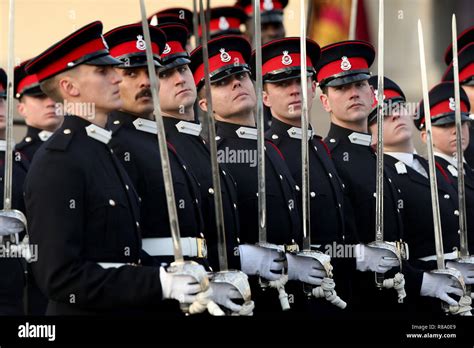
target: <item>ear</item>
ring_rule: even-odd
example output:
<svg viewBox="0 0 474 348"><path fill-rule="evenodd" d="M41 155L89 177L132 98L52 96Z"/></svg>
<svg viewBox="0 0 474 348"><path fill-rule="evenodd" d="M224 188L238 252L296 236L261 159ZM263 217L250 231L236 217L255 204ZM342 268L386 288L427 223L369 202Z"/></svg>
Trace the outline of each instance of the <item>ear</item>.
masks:
<svg viewBox="0 0 474 348"><path fill-rule="evenodd" d="M62 78L61 78L58 83L59 89L61 91L67 96L76 97L80 96L80 88L79 90L77 81L70 76L66 76Z"/></svg>
<svg viewBox="0 0 474 348"><path fill-rule="evenodd" d="M271 108L271 104L270 99L268 94L264 89L263 91L262 97L263 103L263 104L269 108Z"/></svg>
<svg viewBox="0 0 474 348"><path fill-rule="evenodd" d="M21 102L20 101L17 105L17 109L19 114L24 118L26 118L26 107L25 103Z"/></svg>
<svg viewBox="0 0 474 348"><path fill-rule="evenodd" d="M207 112L207 104L208 106L206 98L201 98L200 100L199 98L198 104L202 111Z"/></svg>
<svg viewBox="0 0 474 348"><path fill-rule="evenodd" d="M316 93L317 83L316 81L312 80L311 85L311 94L310 98L312 101L316 97Z"/></svg>
<svg viewBox="0 0 474 348"><path fill-rule="evenodd" d="M421 140L424 141L422 142L426 144L427 140L427 135L426 130L422 130L420 134L421 138Z"/></svg>
<svg viewBox="0 0 474 348"><path fill-rule="evenodd" d="M329 100L327 95L323 93L323 94L320 95L320 100L322 104L322 105L326 112L330 113L332 110Z"/></svg>

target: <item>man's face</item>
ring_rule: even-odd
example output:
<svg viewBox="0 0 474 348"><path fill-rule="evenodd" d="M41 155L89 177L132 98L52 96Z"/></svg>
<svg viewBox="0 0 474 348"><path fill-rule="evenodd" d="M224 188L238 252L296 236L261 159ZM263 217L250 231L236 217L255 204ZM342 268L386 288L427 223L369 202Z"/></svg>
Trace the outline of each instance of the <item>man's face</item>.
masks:
<svg viewBox="0 0 474 348"><path fill-rule="evenodd" d="M474 114L474 86L464 85L462 87L463 89L466 93L469 99L471 107L470 109L470 113L473 114Z"/></svg>
<svg viewBox="0 0 474 348"><path fill-rule="evenodd" d="M23 95L18 105L18 111L25 119L27 125L44 130L53 131L59 127L63 120L63 116L57 116L56 111L55 104L53 100L45 95L33 96Z"/></svg>
<svg viewBox="0 0 474 348"><path fill-rule="evenodd" d="M122 109L128 112L138 115L151 115L154 109L150 85L150 81L147 68L145 67L140 67L136 68L128 68L124 69L118 68L116 69L122 78L122 81L119 86L120 88L120 97L123 103Z"/></svg>
<svg viewBox="0 0 474 348"><path fill-rule="evenodd" d="M331 113L331 117L342 122L349 124L353 123L358 124L365 122L371 110L374 97L373 89L366 80L335 87L328 87L328 93L320 96L321 101L324 108L327 112Z"/></svg>
<svg viewBox="0 0 474 348"><path fill-rule="evenodd" d="M453 156L456 152L456 130L455 123L450 123L450 124L439 126L432 126L433 146L440 152L444 154L449 156ZM469 143L469 122L463 122L461 127L462 143L462 150L464 151L467 147ZM426 144L426 129L421 132L422 139Z"/></svg>
<svg viewBox="0 0 474 348"><path fill-rule="evenodd" d="M254 87L248 72L241 72L243 73L238 73L211 84L212 102L215 115L216 114L223 118L231 118L234 116L239 116L253 111L256 105L256 96ZM206 100L201 98L201 102Z"/></svg>
<svg viewBox="0 0 474 348"><path fill-rule="evenodd" d="M266 23L262 24L261 39L262 37L262 45L267 43L270 41L277 39L282 38L286 36L285 31L285 27L284 29L283 23L275 22L271 23Z"/></svg>
<svg viewBox="0 0 474 348"><path fill-rule="evenodd" d="M384 117L383 128L383 138L384 146L392 148L412 141L413 127L413 119L403 104L397 104L398 108L389 115ZM372 136L372 143L377 143L377 123L370 124L370 128Z"/></svg>
<svg viewBox="0 0 474 348"><path fill-rule="evenodd" d="M73 79L77 84L77 89L80 95L81 103L89 103L93 104L96 112L106 113L121 108L122 102L120 99L119 84L122 80L118 74L112 66L96 66L83 64L75 68L79 70L74 74Z"/></svg>
<svg viewBox="0 0 474 348"><path fill-rule="evenodd" d="M263 101L265 106L271 108L272 115L285 122L300 122L302 106L301 99L300 77L275 83L266 83L264 92L263 93ZM308 98L307 103L308 111L310 111L316 91L316 83L310 78L308 78L307 89Z"/></svg>
<svg viewBox="0 0 474 348"><path fill-rule="evenodd" d="M0 97L0 130L5 130L6 126L6 101L5 99Z"/></svg>
<svg viewBox="0 0 474 348"><path fill-rule="evenodd" d="M187 109L192 108L193 105L196 99L196 89L192 73L188 66L189 65L183 65L163 71L159 71L158 75L160 82L160 91L159 95L160 99L160 105L163 112L170 114L182 113Z"/></svg>

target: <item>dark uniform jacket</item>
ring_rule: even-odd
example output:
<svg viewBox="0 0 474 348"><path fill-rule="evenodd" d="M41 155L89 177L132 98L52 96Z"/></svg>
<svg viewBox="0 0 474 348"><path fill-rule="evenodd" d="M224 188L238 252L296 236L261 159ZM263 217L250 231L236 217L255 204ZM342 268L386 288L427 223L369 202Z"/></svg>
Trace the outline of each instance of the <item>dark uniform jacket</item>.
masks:
<svg viewBox="0 0 474 348"><path fill-rule="evenodd" d="M371 146L371 135L364 133L360 133L331 123L330 131L325 141L331 151L332 157L339 174L348 191L356 219L357 234L361 243L369 243L375 240L375 233L376 201L375 197L376 187L376 156ZM374 274L370 272L357 272L358 281L354 284L355 307L362 312L394 311L398 312L403 309L397 305L396 291L392 289L381 291L375 288ZM391 173L386 170L384 174L384 241L396 241L403 240L403 227L401 214L402 202L397 188L390 177ZM423 274L413 269L408 269L408 265L405 261L403 270L406 280L406 289L408 294L419 286ZM399 268L395 268L386 273L385 278L392 277Z"/></svg>
<svg viewBox="0 0 474 348"><path fill-rule="evenodd" d="M128 176L115 156L105 143L93 137L104 130L77 116L67 116L62 126L38 152L26 178L25 187L25 198L31 243L38 245L38 261L32 265L39 286L49 299L47 314L84 314L131 311L147 306L151 309L161 301L162 294L158 268L126 266L117 268L103 268L98 262L140 263L141 239L139 221L138 199Z"/></svg>
<svg viewBox="0 0 474 348"><path fill-rule="evenodd" d="M218 159L220 163L224 163L237 183L238 197L240 210L241 242L246 243L258 243L258 180L256 128L245 127L237 124L222 122L217 122ZM300 219L297 206L296 184L284 160L284 157L273 142L265 141L266 150L265 175L266 185L267 241L276 244L286 244L299 243L301 237L300 226Z"/></svg>
<svg viewBox="0 0 474 348"><path fill-rule="evenodd" d="M208 243L209 257L209 262L214 270L218 270L217 237L214 197L214 193L210 152L205 140L200 137L201 125L196 123L184 121L175 118L165 117L163 119L165 127L167 140L172 143L180 157L184 159L199 182L199 186L201 197L200 205L203 213L205 229ZM220 165L220 177L224 219L224 226L226 235L227 253L229 267L235 269L240 269L240 261L235 248L238 248L239 234L239 221L237 192L234 180L224 165Z"/></svg>
<svg viewBox="0 0 474 348"><path fill-rule="evenodd" d="M320 136L308 136L309 141L310 209L311 242L319 251L329 253L332 257L331 262L334 268L334 276L336 283L336 290L339 296L350 303L350 296L351 278L355 269L355 259L343 257L338 258L336 253L337 245L354 244L356 240L355 221L350 203L345 195L344 187L337 173L328 148L322 141ZM301 207L302 170L301 163L301 128L294 127L274 118L270 129L265 136L274 143L282 153L298 187L298 201ZM318 309L318 314L321 315L321 309ZM330 304L331 308L337 308Z"/></svg>
<svg viewBox="0 0 474 348"><path fill-rule="evenodd" d="M474 172L471 166L465 163L464 168L465 199L466 205L466 217L468 236L468 241L469 251L471 255L474 253ZM451 165L446 159L436 155L435 159L437 164L437 168L451 185L457 194L458 188L458 171L455 166ZM454 218L458 218L459 211Z"/></svg>
<svg viewBox="0 0 474 348"><path fill-rule="evenodd" d="M471 141L470 141L468 146L464 153L465 158L468 164L471 168L474 168L474 141L471 139L474 139L474 126L471 121L470 123L469 132Z"/></svg>
<svg viewBox="0 0 474 348"><path fill-rule="evenodd" d="M31 126L27 126L27 133L20 143L17 144L15 148L23 153L30 162L32 161L34 156L36 152L45 141L48 140L52 133L47 131L42 130Z"/></svg>
<svg viewBox="0 0 474 348"><path fill-rule="evenodd" d="M408 244L410 257L409 264L419 270L428 271L437 268L435 261L424 261L419 258L436 255L430 183L429 179L391 155L385 155L385 165L392 173L391 177L395 184L400 190L400 196L403 201L403 210L404 234L405 240ZM454 248L459 246L457 207L457 196L455 191L444 176L438 171L437 176L438 192L442 226L444 251L451 252ZM412 293L406 300L410 305L413 312L422 315L424 313L441 314L441 302L437 299L418 296L421 288L421 282L417 282L417 286ZM414 155L428 174L429 175L428 161L418 155Z"/></svg>
<svg viewBox="0 0 474 348"><path fill-rule="evenodd" d="M109 115L108 126L114 133L109 144L127 172L140 198L140 213L142 236L144 238L171 237L165 189L155 123L153 121L141 119L128 113L116 111ZM204 237L203 223L199 203L201 199L197 182L188 165L178 156L172 143L168 142L168 154L172 175L174 191L176 202L181 237ZM159 257L160 260L168 262L172 261L173 252L167 258ZM144 127L147 122L155 128Z"/></svg>
<svg viewBox="0 0 474 348"><path fill-rule="evenodd" d="M241 234L241 242L252 244L258 242L259 229L258 216L258 165L256 128L223 122L217 122L218 161L225 165L237 183L238 200ZM265 140L265 174L266 196L267 242L282 245L297 244L301 246L301 223L297 205L297 197L296 184L285 162L284 157L274 143ZM274 289L263 291L258 284L256 277L250 277L249 281L256 306L256 315L266 312L270 312L274 315L281 315L281 309L278 299L278 292ZM287 284L286 289L289 294L301 289L301 282L296 284Z"/></svg>
<svg viewBox="0 0 474 348"><path fill-rule="evenodd" d="M20 258L11 258L1 257L0 260L0 295L0 315L24 315L24 311L23 294L25 282L24 270L25 264L24 260ZM29 164L23 155L16 150L13 154L12 191L12 208L25 213L25 207L23 197L23 184L25 180ZM4 140L0 140L0 209L4 208L4 183L5 157ZM6 247L12 242L8 236L3 237L2 247ZM20 237L22 240L23 233Z"/></svg>

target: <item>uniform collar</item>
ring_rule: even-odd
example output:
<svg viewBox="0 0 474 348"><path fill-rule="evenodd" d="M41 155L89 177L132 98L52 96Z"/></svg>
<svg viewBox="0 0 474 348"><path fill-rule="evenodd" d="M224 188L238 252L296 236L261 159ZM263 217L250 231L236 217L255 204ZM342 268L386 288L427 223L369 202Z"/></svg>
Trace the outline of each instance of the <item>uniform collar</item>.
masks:
<svg viewBox="0 0 474 348"><path fill-rule="evenodd" d="M63 134L69 134L82 131L86 133L86 135L94 139L103 143L107 144L111 137L112 132L103 128L93 124L85 119L78 116L66 115L63 124L61 128Z"/></svg>
<svg viewBox="0 0 474 348"><path fill-rule="evenodd" d="M239 138L253 140L257 140L257 128L253 127L248 127L237 124L230 123L226 122L222 122L218 121L217 124L217 131L218 137L229 138Z"/></svg>
<svg viewBox="0 0 474 348"><path fill-rule="evenodd" d="M413 168L413 160L414 158L413 153L399 152L386 152L385 154L389 155L393 157L407 165L412 168Z"/></svg>
<svg viewBox="0 0 474 348"><path fill-rule="evenodd" d="M27 133L25 138L23 139L27 142L31 142L32 140L37 138L43 142L49 139L53 132L48 131L39 129L28 125L27 129Z"/></svg>
<svg viewBox="0 0 474 348"><path fill-rule="evenodd" d="M87 135L92 138L106 144L110 141L112 135L112 131L103 128L93 124L88 125L90 126L85 127Z"/></svg>
<svg viewBox="0 0 474 348"><path fill-rule="evenodd" d="M302 132L301 128L290 125L275 118L273 118L272 123L270 130L272 139L275 139L275 134L277 139L279 136L290 136L288 137L302 140ZM311 139L314 133L310 125L310 129L308 129L308 139Z"/></svg>
<svg viewBox="0 0 474 348"><path fill-rule="evenodd" d="M156 121L142 118L137 118L132 122L136 129L140 131L153 134L157 134L157 128Z"/></svg>
<svg viewBox="0 0 474 348"><path fill-rule="evenodd" d="M201 133L202 128L201 124L180 120L176 125L176 127L180 133L183 133L195 136L199 136Z"/></svg>
<svg viewBox="0 0 474 348"><path fill-rule="evenodd" d="M331 123L330 129L328 135L329 142L334 142L338 140L342 142L348 142L352 144L355 144L367 147L371 146L371 135L367 133L362 133L354 131L350 129L339 126L333 123Z"/></svg>
<svg viewBox="0 0 474 348"><path fill-rule="evenodd" d="M449 156L445 154L435 151L434 154L436 156L442 158L448 162L451 165L455 168L457 168L457 161L455 157L453 156ZM463 159L463 162L466 163L466 161L467 160Z"/></svg>

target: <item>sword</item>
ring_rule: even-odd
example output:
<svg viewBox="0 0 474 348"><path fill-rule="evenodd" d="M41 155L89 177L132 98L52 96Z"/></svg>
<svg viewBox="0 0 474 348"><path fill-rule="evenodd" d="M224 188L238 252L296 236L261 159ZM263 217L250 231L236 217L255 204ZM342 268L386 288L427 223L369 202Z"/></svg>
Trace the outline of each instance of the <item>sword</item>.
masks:
<svg viewBox="0 0 474 348"><path fill-rule="evenodd" d="M329 256L318 251L311 250L311 235L310 222L311 218L310 211L310 192L309 161L308 130L309 126L307 86L308 87L306 38L306 24L305 17L306 9L304 0L300 0L300 75L301 97L301 127L302 131L301 150L302 176L302 208L303 230L303 250L297 253L298 256L311 258L319 262L326 271L326 276L322 282L330 283L334 288L334 281L331 280L332 276L332 267ZM330 302L341 308L345 308L347 304L337 296L334 290L324 291L322 285L313 289L310 284L304 284L303 288L305 293L310 296L331 298Z"/></svg>
<svg viewBox="0 0 474 348"><path fill-rule="evenodd" d="M263 102L263 97L262 62L261 39L261 25L260 0L252 0L254 12L254 43L256 59L255 72L256 70L256 93L257 97L256 114L257 136L258 170L258 212L259 234L259 246L275 249L275 245L267 243L266 206L265 168L265 150ZM288 310L290 307L288 300L288 296L285 291L284 285L277 285L281 305L283 310ZM284 249L278 248L281 253L284 253ZM273 286L274 283L270 282L270 286ZM282 275L284 278L286 275ZM264 287L266 284L262 284Z"/></svg>
<svg viewBox="0 0 474 348"><path fill-rule="evenodd" d="M193 0L193 31L195 47L197 47L201 44L200 43L198 32L198 17L197 0Z"/></svg>
<svg viewBox="0 0 474 348"><path fill-rule="evenodd" d="M14 75L14 23L15 7L14 0L10 0L9 5L9 24L8 47L7 81L6 91L7 96L6 105L6 118L7 122L6 127L6 139L4 183L4 197L3 208L0 212L0 216L12 221L15 220L21 222L26 232L27 226L27 221L25 215L20 211L12 208L12 194L13 162L13 121L14 115L13 111L14 101L13 97ZM19 242L19 237L18 233L12 233L4 230L0 235L9 235L10 241L13 242Z"/></svg>
<svg viewBox="0 0 474 348"><path fill-rule="evenodd" d="M458 57L457 38L456 17L453 13L452 20L452 40L453 62L454 87L455 91L455 115L456 137L456 153L458 173L458 194L459 216L460 238L460 249L458 262L462 262L473 263L474 261L470 256L468 248L468 241L466 215L466 210L465 193L463 155L462 146L461 119L460 96L460 87L459 74ZM467 294L470 296L471 292L471 285L466 285Z"/></svg>
<svg viewBox="0 0 474 348"><path fill-rule="evenodd" d="M384 206L383 192L384 184L384 165L383 142L384 103L384 4L383 0L379 0L379 19L378 42L378 72L377 101L377 124L378 128L376 178L376 204L375 241L370 243L369 246L380 249L387 250L395 254L399 261L400 271L391 279L385 279L384 274L375 273L375 281L376 287L380 289L387 288L395 288L398 294L398 302L403 304L403 299L407 296L404 287L404 277L402 272L401 242L390 242L384 241L384 220L383 222Z"/></svg>
<svg viewBox="0 0 474 348"><path fill-rule="evenodd" d="M358 10L358 0L352 0L351 3L351 13L349 31L349 40L354 40L356 35L357 14Z"/></svg>
<svg viewBox="0 0 474 348"><path fill-rule="evenodd" d="M157 127L157 135L164 181L171 234L173 243L174 261L170 268L173 273L189 275L193 277L200 285L202 291L207 291L209 287L209 280L203 267L197 267L194 262L184 261L180 239L180 233L173 186L165 133L158 94L158 84L154 64L149 26L146 15L146 10L144 0L140 0L140 6L143 32L146 45L146 55L154 109L155 119ZM193 313L196 303L193 303L189 308L187 304L181 304L182 311ZM198 301L197 306L204 304ZM205 303L204 309L209 303Z"/></svg>
<svg viewBox="0 0 474 348"><path fill-rule="evenodd" d="M225 283L230 284L238 290L244 301L244 307L241 311L249 312L249 308L254 306L251 300L251 293L247 275L240 271L235 270L229 271L228 266L227 249L224 220L220 174L219 165L217 159L217 151L215 121L213 115L213 110L211 88L209 73L208 32L208 26L206 21L203 0L200 0L200 19L202 24L202 37L201 41L203 53L204 72L207 106L207 120L212 173L212 179L214 190L214 204L218 242L218 255L220 272L213 274L212 281L216 283Z"/></svg>
<svg viewBox="0 0 474 348"><path fill-rule="evenodd" d="M437 269L430 272L440 274L445 274L457 280L466 296L466 289L462 274L458 271L454 269L445 267L445 263L443 245L439 203L435 162L433 146L431 118L429 96L427 77L424 44L421 20L418 18L418 34L421 74L423 98L423 104L425 119L425 124L427 143L430 183L434 229L437 265ZM447 312L452 310L449 308L443 303L442 308ZM453 57L454 59L458 57Z"/></svg>

